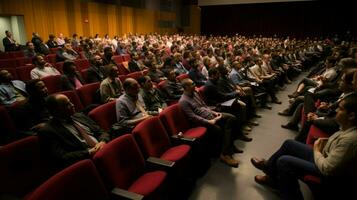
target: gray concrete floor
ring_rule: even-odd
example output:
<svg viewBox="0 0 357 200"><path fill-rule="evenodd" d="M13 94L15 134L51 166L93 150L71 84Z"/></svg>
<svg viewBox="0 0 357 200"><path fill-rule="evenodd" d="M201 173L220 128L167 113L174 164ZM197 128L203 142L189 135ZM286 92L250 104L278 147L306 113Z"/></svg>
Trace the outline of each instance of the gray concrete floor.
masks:
<svg viewBox="0 0 357 200"><path fill-rule="evenodd" d="M290 94L296 88L298 81L294 81L293 84L287 85L286 89L277 93L278 98L283 102L282 105L272 104L273 108L272 110L261 109L257 112L263 117L257 120L261 125L254 127L249 136L253 138L253 142L243 142L239 140L235 141L236 146L244 150L244 154L236 154L233 156L241 162L238 168L232 168L223 164L218 160L214 161L211 167L204 176L197 181L196 186L189 199L192 200L275 200L280 199L279 194L266 187L258 185L254 180L254 176L258 174L262 174L262 172L254 168L250 162L250 158L253 157L269 158L281 145L284 140L292 138L296 135L296 132L281 128L280 125L286 123L290 118L278 115L278 111L285 109L288 104L288 99L287 94ZM301 187L306 200L313 199L311 193L305 184L301 183Z"/></svg>

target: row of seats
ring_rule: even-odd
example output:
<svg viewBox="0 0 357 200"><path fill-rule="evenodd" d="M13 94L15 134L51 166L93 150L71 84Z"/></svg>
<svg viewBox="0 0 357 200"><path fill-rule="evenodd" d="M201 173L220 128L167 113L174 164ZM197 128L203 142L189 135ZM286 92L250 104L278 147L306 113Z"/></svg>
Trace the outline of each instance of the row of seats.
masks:
<svg viewBox="0 0 357 200"><path fill-rule="evenodd" d="M148 158L149 162L160 163L175 170L169 170L175 173L181 170L186 166L190 165L189 161L191 146L186 144L173 145L168 135L181 141L193 143L203 137L206 132L206 128L202 127L192 127L177 103L169 107L162 112L159 117L152 117L140 123L132 132L132 134L126 134L115 139L110 142L100 151L96 153L93 159L96 167L88 160L79 162L60 172L49 179L47 178L57 171L49 163L45 153L41 148L41 140L36 136L31 136L11 143L0 148L0 159L3 163L0 167L0 177L3 177L0 183L0 193L14 195L18 197L25 197L28 199L72 199L70 195L74 194L78 195L82 194L81 198L91 192L92 189L80 190L73 191L73 187L68 187L68 184L76 183L77 187L91 188L93 181L97 184L102 185L109 186L110 189L116 187L136 193L146 197L161 195L157 193L166 179L166 172L159 170L148 172L144 159ZM102 116L107 113L101 108L97 108L97 111L93 110L91 116L103 129L107 129L101 124L108 121ZM100 186L102 193L98 198L88 198L91 199L105 199L107 192ZM48 180L37 189L33 193L33 190L41 184L46 178ZM176 137L179 132L183 132L183 137ZM115 105L115 103L111 102L104 105ZM98 189L93 189L93 192L98 191ZM72 182L67 184L67 180ZM103 117L97 118L92 116Z"/></svg>

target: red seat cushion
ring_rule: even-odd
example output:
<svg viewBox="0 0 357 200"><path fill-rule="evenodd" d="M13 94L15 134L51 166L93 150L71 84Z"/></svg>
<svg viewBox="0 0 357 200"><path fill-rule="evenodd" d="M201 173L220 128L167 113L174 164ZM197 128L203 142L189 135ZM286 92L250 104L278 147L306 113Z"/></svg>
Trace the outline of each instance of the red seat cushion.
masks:
<svg viewBox="0 0 357 200"><path fill-rule="evenodd" d="M305 176L304 177L304 182L312 184L319 184L321 183L321 179L319 177L311 175L307 175Z"/></svg>
<svg viewBox="0 0 357 200"><path fill-rule="evenodd" d="M193 138L197 138L198 139L204 136L205 133L207 129L205 128L207 127L194 127L196 128L192 128L188 129L185 133L183 133L185 137Z"/></svg>
<svg viewBox="0 0 357 200"><path fill-rule="evenodd" d="M140 177L129 187L128 191L140 194L146 196L148 196L154 192L164 181L167 175L167 173L163 171L152 171L154 172L149 172L144 174Z"/></svg>
<svg viewBox="0 0 357 200"><path fill-rule="evenodd" d="M190 150L190 146L188 145L179 145L168 149L165 153L162 154L160 158L166 160L172 161L175 162L180 160L186 156Z"/></svg>

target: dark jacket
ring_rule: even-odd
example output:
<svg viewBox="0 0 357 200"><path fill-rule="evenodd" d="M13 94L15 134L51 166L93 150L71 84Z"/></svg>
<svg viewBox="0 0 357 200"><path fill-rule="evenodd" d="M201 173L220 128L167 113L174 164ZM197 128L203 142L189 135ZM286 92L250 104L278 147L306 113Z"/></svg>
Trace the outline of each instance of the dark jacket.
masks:
<svg viewBox="0 0 357 200"><path fill-rule="evenodd" d="M204 93L206 102L209 106L215 106L218 104L223 102L237 97L238 93L235 91L227 93L223 92L218 86L218 85L214 83L210 80L208 80L205 85L204 89Z"/></svg>
<svg viewBox="0 0 357 200"><path fill-rule="evenodd" d="M45 126L44 128L40 130L38 134L43 139L44 143L55 160L60 165L69 165L75 162L83 159L90 158L87 144L82 142L75 137L69 130L65 128L62 122L56 119L51 119ZM105 132L92 120L88 117L82 113L77 113L72 116L72 119L77 122L78 122L89 129L91 134L99 141L109 141L109 134Z"/></svg>
<svg viewBox="0 0 357 200"><path fill-rule="evenodd" d="M61 80L62 88L63 91L70 90L74 90L76 89L75 82L74 78L71 78L64 74L64 75L61 76ZM77 72L76 73L76 77L81 83L83 86L85 83L85 82L81 75Z"/></svg>

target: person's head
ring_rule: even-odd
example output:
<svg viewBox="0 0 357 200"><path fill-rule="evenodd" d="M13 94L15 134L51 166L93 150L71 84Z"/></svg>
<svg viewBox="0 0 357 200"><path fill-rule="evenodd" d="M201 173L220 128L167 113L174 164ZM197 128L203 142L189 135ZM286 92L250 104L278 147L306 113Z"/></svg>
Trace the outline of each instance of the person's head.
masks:
<svg viewBox="0 0 357 200"><path fill-rule="evenodd" d="M352 84L353 84L354 91L357 92L357 72L355 72L353 78Z"/></svg>
<svg viewBox="0 0 357 200"><path fill-rule="evenodd" d="M334 66L336 62L336 58L331 56L329 57L327 57L326 60L325 65L326 63L326 68L330 68Z"/></svg>
<svg viewBox="0 0 357 200"><path fill-rule="evenodd" d="M5 33L7 37L11 37L11 32L7 30L6 29Z"/></svg>
<svg viewBox="0 0 357 200"><path fill-rule="evenodd" d="M176 74L174 70L175 69L168 69L163 71L164 75L167 79L167 80L175 82L176 80Z"/></svg>
<svg viewBox="0 0 357 200"><path fill-rule="evenodd" d="M68 98L68 97L62 94L52 94L46 98L46 106L48 110L54 118L65 119L69 119L75 112L75 108L73 104Z"/></svg>
<svg viewBox="0 0 357 200"><path fill-rule="evenodd" d="M48 95L48 90L43 81L39 79L33 79L26 83L26 90L29 95L30 98L35 99L43 99L47 97Z"/></svg>
<svg viewBox="0 0 357 200"><path fill-rule="evenodd" d="M33 60L33 64L37 67L43 67L46 63L46 62L43 56L42 55L38 55L34 57Z"/></svg>
<svg viewBox="0 0 357 200"><path fill-rule="evenodd" d="M35 48L33 43L31 42L27 42L26 45L27 48L31 50L35 50L33 49Z"/></svg>
<svg viewBox="0 0 357 200"><path fill-rule="evenodd" d="M223 65L224 64L224 60L223 57L219 56L218 58L217 56L217 61L219 65Z"/></svg>
<svg viewBox="0 0 357 200"><path fill-rule="evenodd" d="M95 55L91 60L91 64L97 66L102 66L103 65L103 61L101 57L99 55Z"/></svg>
<svg viewBox="0 0 357 200"><path fill-rule="evenodd" d="M151 90L153 87L153 85L150 77L148 76L140 76L142 77L138 78L138 82L143 89L147 90Z"/></svg>
<svg viewBox="0 0 357 200"><path fill-rule="evenodd" d="M111 58L113 56L113 52L111 47L105 47L104 50L104 56L107 57Z"/></svg>
<svg viewBox="0 0 357 200"><path fill-rule="evenodd" d="M182 80L182 82L181 83L185 93L189 94L193 94L195 91L195 86L196 86L194 82L190 79L189 78Z"/></svg>
<svg viewBox="0 0 357 200"><path fill-rule="evenodd" d="M199 68L199 63L196 59L192 59L189 61L189 65L192 67L190 68L197 69Z"/></svg>
<svg viewBox="0 0 357 200"><path fill-rule="evenodd" d="M223 66L221 66L217 67L217 68L219 72L221 77L223 77L227 76L228 72L227 68Z"/></svg>
<svg viewBox="0 0 357 200"><path fill-rule="evenodd" d="M0 83L9 83L13 78L11 74L12 73L10 73L6 70L1 70L0 73Z"/></svg>
<svg viewBox="0 0 357 200"><path fill-rule="evenodd" d="M119 73L117 66L113 64L110 64L105 66L105 70L107 77L114 79L114 78L118 77Z"/></svg>
<svg viewBox="0 0 357 200"><path fill-rule="evenodd" d="M140 87L140 86L136 80L132 78L128 78L124 81L123 86L124 89L126 94L135 99L137 99Z"/></svg>
<svg viewBox="0 0 357 200"><path fill-rule="evenodd" d="M63 34L61 32L58 36L58 38L63 39Z"/></svg>
<svg viewBox="0 0 357 200"><path fill-rule="evenodd" d="M51 40L51 41L55 39L55 35L51 34L49 34L49 40Z"/></svg>
<svg viewBox="0 0 357 200"><path fill-rule="evenodd" d="M71 50L72 49L72 45L69 43L65 43L64 46L64 50Z"/></svg>
<svg viewBox="0 0 357 200"><path fill-rule="evenodd" d="M75 75L76 69L75 63L72 61L67 60L67 62L66 60L63 64L63 73L67 75Z"/></svg>
<svg viewBox="0 0 357 200"><path fill-rule="evenodd" d="M139 57L138 53L134 52L135 53L132 53L131 57L136 61L140 60L139 59Z"/></svg>
<svg viewBox="0 0 357 200"><path fill-rule="evenodd" d="M356 93L352 93L354 94L348 95L339 103L339 106L336 111L337 112L336 116L336 120L339 124L343 130L344 130L357 125L357 95Z"/></svg>
<svg viewBox="0 0 357 200"><path fill-rule="evenodd" d="M175 52L174 57L175 62L180 62L182 60L182 56L181 53L176 53Z"/></svg>
<svg viewBox="0 0 357 200"><path fill-rule="evenodd" d="M75 33L71 36L75 39L76 39L78 35Z"/></svg>
<svg viewBox="0 0 357 200"><path fill-rule="evenodd" d="M220 76L220 74L217 68L210 68L208 72L209 78L212 82L217 82L219 80Z"/></svg>
<svg viewBox="0 0 357 200"><path fill-rule="evenodd" d="M261 66L263 64L262 59L258 58L257 58L255 62L255 64L258 64L256 65Z"/></svg>
<svg viewBox="0 0 357 200"><path fill-rule="evenodd" d="M241 63L237 61L235 61L232 63L232 67L236 70L239 71L242 67Z"/></svg>
<svg viewBox="0 0 357 200"><path fill-rule="evenodd" d="M353 87L353 77L354 75L357 71L357 69L347 69L343 75L342 75L340 80L339 83L339 88L342 92L346 93L351 92L354 90Z"/></svg>

